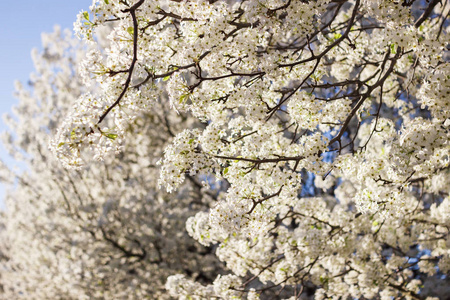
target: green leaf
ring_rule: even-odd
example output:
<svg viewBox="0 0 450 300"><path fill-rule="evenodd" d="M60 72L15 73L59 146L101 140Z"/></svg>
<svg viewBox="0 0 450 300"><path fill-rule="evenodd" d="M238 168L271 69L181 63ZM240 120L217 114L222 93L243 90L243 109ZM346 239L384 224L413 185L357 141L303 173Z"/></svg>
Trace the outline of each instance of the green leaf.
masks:
<svg viewBox="0 0 450 300"><path fill-rule="evenodd" d="M342 34L338 33L335 33L334 36L334 40L336 40L342 37Z"/></svg>
<svg viewBox="0 0 450 300"><path fill-rule="evenodd" d="M170 75L169 75L165 77L164 76L163 81L166 81L170 79Z"/></svg>
<svg viewBox="0 0 450 300"><path fill-rule="evenodd" d="M106 135L106 137L111 139L114 140L119 136L116 134L109 133L104 135L105 137Z"/></svg>
<svg viewBox="0 0 450 300"><path fill-rule="evenodd" d="M226 167L223 171L223 175L226 175L228 172L228 167Z"/></svg>
<svg viewBox="0 0 450 300"><path fill-rule="evenodd" d="M179 100L180 105L189 95L187 94L185 94L181 96Z"/></svg>
<svg viewBox="0 0 450 300"><path fill-rule="evenodd" d="M66 143L62 142L58 144L58 147L60 147L64 145Z"/></svg>
<svg viewBox="0 0 450 300"><path fill-rule="evenodd" d="M374 226L376 226L380 223L377 221L373 221L372 224Z"/></svg>
<svg viewBox="0 0 450 300"><path fill-rule="evenodd" d="M129 27L128 26L127 31L130 35L133 35L134 33L134 28L133 27Z"/></svg>
<svg viewBox="0 0 450 300"><path fill-rule="evenodd" d="M391 54L396 54L397 53L396 50L396 44L394 43L390 45Z"/></svg>
<svg viewBox="0 0 450 300"><path fill-rule="evenodd" d="M320 276L319 279L322 284L325 285L328 283L329 279L328 277L324 277Z"/></svg>
<svg viewBox="0 0 450 300"><path fill-rule="evenodd" d="M109 1L108 0L104 0L105 3L108 4L109 4Z"/></svg>
<svg viewBox="0 0 450 300"><path fill-rule="evenodd" d="M195 139L194 140L193 138L189 140L188 143L188 144L192 144L193 143Z"/></svg>
<svg viewBox="0 0 450 300"><path fill-rule="evenodd" d="M83 17L87 20L89 21L89 13L86 11L83 12Z"/></svg>

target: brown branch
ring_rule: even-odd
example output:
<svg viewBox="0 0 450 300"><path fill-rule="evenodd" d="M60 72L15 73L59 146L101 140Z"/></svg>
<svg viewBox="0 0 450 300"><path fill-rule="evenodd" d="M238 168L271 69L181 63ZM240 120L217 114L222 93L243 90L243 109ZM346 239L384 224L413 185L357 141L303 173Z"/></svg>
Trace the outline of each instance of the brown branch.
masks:
<svg viewBox="0 0 450 300"><path fill-rule="evenodd" d="M157 14L163 15L163 16L167 17L171 17L177 20L182 21L198 21L197 19L193 18L184 18L171 12L167 12L161 9Z"/></svg>
<svg viewBox="0 0 450 300"><path fill-rule="evenodd" d="M311 52L313 54L309 58L296 62L288 64L280 64L279 67L288 67L292 69L294 66L312 61L317 61L314 67L312 70L297 87L293 92L283 99L280 100L278 104L269 110L269 114L266 119L267 120L271 118L274 114L290 97L296 93L307 80L315 71L319 65L320 61L328 52L345 39L348 35L350 31L356 17L360 1L361 0L356 0L354 8L348 24L346 29L342 36L335 41L324 50L324 51L317 55ZM336 12L340 9L341 5L339 5Z"/></svg>
<svg viewBox="0 0 450 300"><path fill-rule="evenodd" d="M393 57L390 65L388 69L382 78L377 81L374 85L370 86L368 90L365 94L361 95L361 97L348 116L344 122L342 127L340 131L328 144L331 145L337 141L340 140L349 125L350 122L358 110L375 89L382 86L387 78L390 76L394 68L396 62L401 56L401 51L400 46L397 50L397 54ZM385 61L389 59L388 51Z"/></svg>
<svg viewBox="0 0 450 300"><path fill-rule="evenodd" d="M439 3L440 3L440 0L433 0L428 6L426 10L424 12L419 18L414 25L416 28L420 27L420 26L431 14L435 6Z"/></svg>
<svg viewBox="0 0 450 300"><path fill-rule="evenodd" d="M131 251L126 249L122 246L116 241L107 235L107 234L103 228L104 227L100 227L100 229L102 233L103 238L108 242L115 248L119 250L128 258L132 257L136 257L140 260L144 259L146 256L146 252L144 249L143 253L135 253ZM143 250L142 247L141 250Z"/></svg>
<svg viewBox="0 0 450 300"><path fill-rule="evenodd" d="M213 157L221 159L234 160L251 162L256 164L267 163L276 163L284 161L298 161L304 159L304 157L303 156L289 157L271 158L261 159L255 159L239 157L224 156L218 155L213 155Z"/></svg>
<svg viewBox="0 0 450 300"><path fill-rule="evenodd" d="M128 76L125 83L124 87L121 93L115 102L101 115L97 124L100 124L113 108L118 105L124 96L130 85L133 73L134 68L137 61L137 54L138 48L137 44L138 38L138 24L136 16L136 11L146 0L141 0L128 9L124 10L124 12L129 12L131 15L133 23L133 56L131 64L128 70Z"/></svg>
<svg viewBox="0 0 450 300"><path fill-rule="evenodd" d="M332 49L336 46L341 42L346 39L351 30L351 28L354 23L358 10L360 2L360 0L356 0L354 8L345 32L337 39L322 52L318 55L313 55L310 57L306 59L297 62L286 64L281 64L278 66L283 67L291 67L311 61L315 60L319 60L324 56ZM339 10L340 6L338 6Z"/></svg>
<svg viewBox="0 0 450 300"><path fill-rule="evenodd" d="M172 70L162 74L154 74L150 72L146 71L148 72L148 76L141 82L131 87L136 88L138 88L143 85L147 83L149 80L153 79L164 78L173 74L181 70L188 69L196 66L198 63L200 61L210 53L210 51L207 51L198 57L198 62L194 62L188 65L182 66L170 66L173 68Z"/></svg>

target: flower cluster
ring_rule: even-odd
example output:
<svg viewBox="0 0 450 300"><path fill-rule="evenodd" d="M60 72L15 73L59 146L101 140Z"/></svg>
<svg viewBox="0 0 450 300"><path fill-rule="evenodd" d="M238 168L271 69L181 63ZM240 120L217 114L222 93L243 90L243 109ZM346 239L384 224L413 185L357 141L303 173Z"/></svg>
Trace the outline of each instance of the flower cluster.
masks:
<svg viewBox="0 0 450 300"><path fill-rule="evenodd" d="M166 148L162 159L159 184L171 192L181 191L186 177L202 191L209 190L207 198L215 200L187 222L188 233L202 244L212 246L218 256L235 275L218 276L213 284L180 276L170 277L167 286L171 294L182 297L301 298L307 290L317 298L420 298L424 295L436 296L425 288L434 280L443 283L442 270L448 270L448 224L444 217L448 212L450 138L449 121L448 5L438 1L353 0L349 1L291 1L269 0L228 1L110 0L93 2L90 13L80 13L76 31L93 44L103 25L112 24L108 45L104 51L93 52L84 63L84 78L98 84L97 96L82 95L52 142L52 149L67 167L79 167L84 149L91 148L97 158L119 150L129 127L140 130L135 121L139 114L152 111L161 95L168 95L168 104L178 113L188 114L201 121L201 125L186 124Z"/></svg>

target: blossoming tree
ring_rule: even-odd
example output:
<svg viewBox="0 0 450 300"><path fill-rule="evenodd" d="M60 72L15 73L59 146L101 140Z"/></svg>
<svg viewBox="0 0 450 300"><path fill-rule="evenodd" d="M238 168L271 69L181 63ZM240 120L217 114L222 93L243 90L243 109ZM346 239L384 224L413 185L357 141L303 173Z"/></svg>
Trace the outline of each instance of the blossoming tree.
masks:
<svg viewBox="0 0 450 300"><path fill-rule="evenodd" d="M50 147L65 167L85 173L91 157L105 161L105 168L111 164L114 154L126 149L149 130L156 130L162 124L144 125L141 114L153 114L175 118L174 112L191 114L204 124L199 126L176 123L180 130L165 149L160 169L159 184L169 192L180 192L193 176L199 176L211 190L204 194L206 206L187 220L186 229L192 237L205 246L213 246L217 257L227 265L229 273L220 275L211 283L181 273L168 277L165 287L172 296L184 299L297 299L301 298L420 299L442 298L449 294L447 273L450 269L449 129L450 123L450 66L448 53L449 3L445 1L383 0L289 0L195 1L165 0L105 0L93 2L89 12L80 13L75 27L78 34L95 47L81 64L83 83L99 87L80 96L52 140ZM109 24L112 28L105 51L96 50L98 30ZM172 111L162 111L159 98L167 93ZM132 165L132 161L123 161L115 174ZM98 184L94 177L85 186ZM154 157L143 151L143 158Z"/></svg>
<svg viewBox="0 0 450 300"><path fill-rule="evenodd" d="M140 114L133 123L140 128L137 134L131 123L122 133L129 138L124 142L120 157L109 157L102 163L92 163L82 172L65 170L48 149L48 133L54 131L77 97L83 93L96 90L97 86L86 87L76 74L77 63L86 55L86 47L68 34L57 30L53 33L43 35L43 53L33 52L36 71L30 78L30 89L17 85L18 106L14 110L15 114L6 118L12 130L4 135L4 144L17 161L22 162L22 170L10 170L3 166L0 176L11 183L6 196L6 210L0 217L0 222L5 226L0 228L0 272L0 299L170 299L164 287L167 277L179 273L206 283L213 281L223 268L209 248L203 247L187 235L184 222L197 211L208 206L215 196L207 193L194 176L175 194L169 195L157 188L158 169L156 165L165 146L178 131L195 125L197 120L171 112L163 100L157 106L159 110ZM96 36L102 45L106 44L103 33Z"/></svg>

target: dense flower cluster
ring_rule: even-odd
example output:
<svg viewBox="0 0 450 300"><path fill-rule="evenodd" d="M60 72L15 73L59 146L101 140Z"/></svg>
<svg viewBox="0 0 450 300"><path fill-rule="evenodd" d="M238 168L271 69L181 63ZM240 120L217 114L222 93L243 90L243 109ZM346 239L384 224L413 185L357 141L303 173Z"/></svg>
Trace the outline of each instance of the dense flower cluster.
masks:
<svg viewBox="0 0 450 300"><path fill-rule="evenodd" d="M211 251L196 242L184 231L186 219L200 209L206 208L211 200L196 178L179 186L178 193L168 194L158 188L159 169L156 162L163 156L164 148L176 133L196 123L194 119L179 115L170 110L168 103L162 102L153 106L160 111L133 116L133 126L129 123L123 132L126 139L121 146L121 154L117 157L106 157L104 162L87 163L83 171L67 171L48 149L48 132L54 133L73 104L87 99L86 93L96 94L97 89L94 84L87 88L74 70L89 50L67 32L63 35L58 28L55 33L43 35L44 53L35 53L36 73L31 76L31 91L21 85L17 87L18 105L13 116L8 118L11 130L6 134L3 143L25 170L10 169L1 164L1 181L9 183L5 199L6 209L0 216L0 299L171 299L164 287L168 276L181 273L187 279L201 279L206 282L212 282L223 267ZM82 127L73 134L72 141L81 137ZM88 115L87 111L79 111L78 116ZM92 140L93 147L101 140ZM100 34L96 39L105 39Z"/></svg>
<svg viewBox="0 0 450 300"><path fill-rule="evenodd" d="M449 4L443 1L402 0L245 0L241 1L107 0L93 2L90 12L81 12L74 30L94 46L98 43L95 37L105 25L110 25L109 43L104 52L92 52L81 66L84 80L93 82L99 88L94 95L81 95L51 143L51 149L66 167L80 169L85 157L107 159L132 137L128 128L137 136L144 128L135 122L140 114L157 112L161 97L167 95L172 112L188 114L204 124L184 126L165 149L158 184L171 192L183 191L182 185L198 175L205 198L215 200L187 219L187 232L199 242L214 249L217 257L226 264L231 274L218 274L214 280L203 281L180 274L169 277L165 285L169 294L180 299L298 299L303 298L434 299L450 292L445 288L450 260L449 172L450 152L448 20Z"/></svg>
<svg viewBox="0 0 450 300"><path fill-rule="evenodd" d="M232 1L97 1L91 8L92 14L80 13L77 31L89 41L100 24L117 20L110 38L113 46L102 64L95 57L89 65L99 64L92 74L107 97L97 100L105 110L116 100L115 111L130 111L128 102L119 98L121 92L138 103L141 91L166 88L172 107L179 112L189 112L205 123L205 127L181 132L166 150L162 164L160 183L172 192L184 181L186 172L192 175L200 172L208 182L223 182L227 192L221 192L209 212L201 211L187 221L188 232L203 245L219 245L216 254L238 277L226 288L217 288L216 283L203 287L181 276L170 277L166 286L174 296L203 298L262 297L302 297L312 292L318 300L326 297L381 298L401 297L420 298L427 281L447 271L449 233L448 218L449 127L447 21L448 5L438 1L290 1L262 0ZM80 155L78 148L68 149L55 147L55 151L67 166ZM74 110L60 132L70 132L80 118L80 111ZM102 155L113 147L95 142L95 155ZM93 139L96 133L81 135L80 145ZM108 118L116 122L117 116L104 111ZM66 141L57 135L54 144ZM103 114L94 126L102 123ZM123 84L127 77L132 84ZM72 153L71 158L61 153Z"/></svg>

